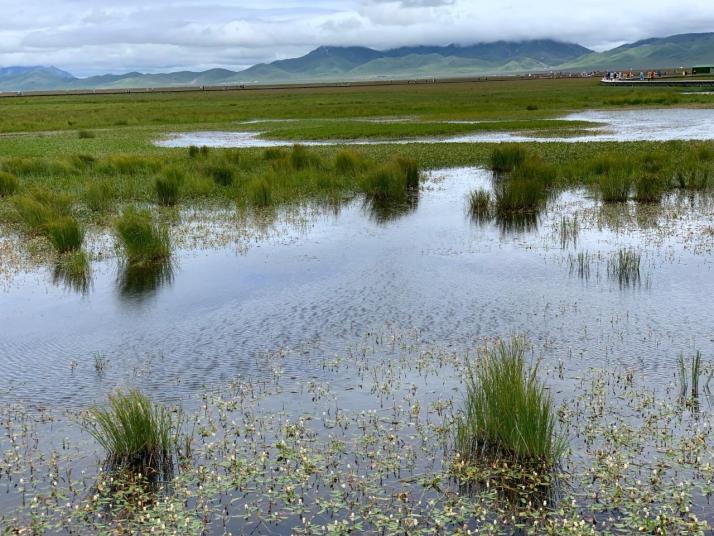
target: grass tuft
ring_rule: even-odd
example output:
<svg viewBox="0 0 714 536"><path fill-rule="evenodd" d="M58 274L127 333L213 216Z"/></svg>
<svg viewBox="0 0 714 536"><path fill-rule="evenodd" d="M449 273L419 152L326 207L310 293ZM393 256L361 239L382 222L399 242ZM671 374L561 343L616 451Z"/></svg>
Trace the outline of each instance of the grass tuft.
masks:
<svg viewBox="0 0 714 536"><path fill-rule="evenodd" d="M479 220L486 219L491 215L492 205L492 199L491 194L489 191L482 189L474 189L468 195L468 202L469 212L472 218Z"/></svg>
<svg viewBox="0 0 714 536"><path fill-rule="evenodd" d="M0 171L0 197L3 197L13 195L19 188L19 181L17 177L10 173L6 172Z"/></svg>
<svg viewBox="0 0 714 536"><path fill-rule="evenodd" d="M510 172L526 160L526 152L524 148L516 144L498 144L493 150L490 157L490 170L497 172Z"/></svg>
<svg viewBox="0 0 714 536"><path fill-rule="evenodd" d="M600 194L603 202L608 203L626 202L629 197L631 186L631 181L629 175L623 172L604 173L599 179L599 184Z"/></svg>
<svg viewBox="0 0 714 536"><path fill-rule="evenodd" d="M46 232L48 238L56 250L60 253L65 253L80 250L84 237L84 232L79 223L73 216L61 216L49 221L46 225Z"/></svg>
<svg viewBox="0 0 714 536"><path fill-rule="evenodd" d="M152 403L148 397L136 390L125 392L119 392L109 395L109 404L107 408L95 406L89 409L88 417L84 422L84 427L97 441L107 454L109 463L114 466L120 466L144 472L159 472L173 463L173 456L176 451L181 428L180 418L174 419L171 412L162 405Z"/></svg>
<svg viewBox="0 0 714 536"><path fill-rule="evenodd" d="M233 168L226 163L221 163L209 167L207 170L208 174L216 184L223 186L229 186L233 184L235 172Z"/></svg>
<svg viewBox="0 0 714 536"><path fill-rule="evenodd" d="M617 279L621 287L633 285L640 281L640 274L641 254L631 249L621 249L608 260L608 275L613 279Z"/></svg>
<svg viewBox="0 0 714 536"><path fill-rule="evenodd" d="M132 209L128 209L115 221L115 232L124 249L129 265L146 265L163 262L170 258L170 243L168 231L165 227L155 224L149 212Z"/></svg>
<svg viewBox="0 0 714 536"><path fill-rule="evenodd" d="M493 347L482 352L480 362L471 368L467 377L467 395L464 411L457 420L456 438L455 445L461 459L475 462L486 456L494 459L516 462L527 466L554 467L558 462L564 450L564 440L556 432L556 419L553 400L549 392L537 376L537 366L528 367L525 360L526 341L521 338L514 338L508 342L500 341Z"/></svg>

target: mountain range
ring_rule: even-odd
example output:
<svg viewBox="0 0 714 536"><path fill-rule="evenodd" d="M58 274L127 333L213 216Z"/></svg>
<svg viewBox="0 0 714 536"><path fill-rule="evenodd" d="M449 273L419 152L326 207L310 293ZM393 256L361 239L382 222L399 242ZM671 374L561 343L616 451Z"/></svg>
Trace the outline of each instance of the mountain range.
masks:
<svg viewBox="0 0 714 536"><path fill-rule="evenodd" d="M320 47L301 57L259 64L241 71L215 69L199 72L186 71L152 74L133 72L118 75L110 74L81 79L55 67L33 66L0 67L0 91L25 91L36 90L188 86L369 80L439 77L458 77L550 71L575 71L641 69L659 69L683 66L714 65L714 33L700 33L648 39L601 52L595 52L581 45L545 39L516 42L503 41L462 46L456 45L403 47L382 51L364 47Z"/></svg>

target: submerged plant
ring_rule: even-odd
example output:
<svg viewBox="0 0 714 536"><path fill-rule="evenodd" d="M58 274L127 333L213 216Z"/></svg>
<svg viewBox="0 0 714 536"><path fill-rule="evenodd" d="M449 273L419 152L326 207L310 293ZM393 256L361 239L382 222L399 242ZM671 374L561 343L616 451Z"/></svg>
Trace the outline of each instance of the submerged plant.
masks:
<svg viewBox="0 0 714 536"><path fill-rule="evenodd" d="M472 366L466 379L467 387L465 407L456 422L455 446L460 458L468 462L479 463L485 459L508 461L531 467L554 467L558 462L565 448L564 440L557 432L554 404L550 393L537 376L538 365L528 366L525 359L526 342L521 338L514 338L509 341L500 341L492 348L482 351L479 362Z"/></svg>
<svg viewBox="0 0 714 536"><path fill-rule="evenodd" d="M679 365L679 400L687 405L697 406L700 390L700 379L702 375L702 355L700 351L697 351L691 361L691 365L687 366L684 355L680 354L678 365ZM704 383L704 390L709 393L709 384L714 372L712 370Z"/></svg>
<svg viewBox="0 0 714 536"><path fill-rule="evenodd" d="M587 252L577 252L579 253L575 256L570 255L568 259L570 270L570 274L576 273L580 279L588 280L590 276L590 267L592 259L591 255Z"/></svg>
<svg viewBox="0 0 714 536"><path fill-rule="evenodd" d="M115 222L115 232L125 251L128 262L133 265L144 265L166 261L170 256L170 242L167 228L154 223L149 212L144 210L127 209Z"/></svg>
<svg viewBox="0 0 714 536"><path fill-rule="evenodd" d="M109 395L109 404L106 408L95 406L89 409L88 417L84 422L84 427L97 441L107 454L107 461L110 466L130 468L143 472L160 473L173 464L173 456L176 450L181 429L180 419L174 419L171 412L162 405L156 404L138 390L132 390L125 393L119 392Z"/></svg>

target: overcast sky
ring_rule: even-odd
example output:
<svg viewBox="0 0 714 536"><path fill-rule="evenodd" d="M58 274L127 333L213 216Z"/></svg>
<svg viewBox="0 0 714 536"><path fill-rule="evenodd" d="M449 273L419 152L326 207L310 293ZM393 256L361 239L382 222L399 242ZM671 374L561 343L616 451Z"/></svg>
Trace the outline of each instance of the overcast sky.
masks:
<svg viewBox="0 0 714 536"><path fill-rule="evenodd" d="M298 56L320 45L363 45L381 49L404 45L457 43L462 44L499 40L550 38L576 42L599 50L643 38L689 32L714 31L714 0L307 0L219 0L203 2L198 0L124 0L120 2L104 0L0 0L0 66L21 65L54 65L81 76L135 70L144 72L221 67L237 70L257 63Z"/></svg>

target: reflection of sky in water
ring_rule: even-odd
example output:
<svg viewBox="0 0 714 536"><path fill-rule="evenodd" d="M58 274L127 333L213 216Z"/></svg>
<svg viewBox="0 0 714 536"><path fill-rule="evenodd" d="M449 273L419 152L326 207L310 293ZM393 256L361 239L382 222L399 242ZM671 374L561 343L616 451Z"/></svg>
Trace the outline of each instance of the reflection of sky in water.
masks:
<svg viewBox="0 0 714 536"><path fill-rule="evenodd" d="M45 272L22 276L0 294L0 367L0 397L8 396L29 402L76 406L101 397L108 389L126 382L135 383L157 398L181 396L241 375L258 379L270 376L256 356L268 350L304 348L319 355L338 355L369 332L389 325L399 330L413 330L420 342L468 349L479 338L527 332L552 367L562 359L573 376L589 366L628 367L646 371L659 384L671 382L679 353L701 349L707 357L714 349L709 335L714 285L709 254L694 254L682 244L688 235L702 236L702 211L683 209L676 221L657 215L649 219L632 205L628 211L599 215L592 200L571 192L550 203L558 208L541 215L536 230L520 233L504 232L495 222L471 223L465 212L465 194L475 186L489 187L490 175L474 168L433 172L415 205L391 217L377 217L358 201L331 215L321 215L292 242L260 241L241 256L228 248L178 256L171 277L150 279L147 294L139 284L128 289L114 261L95 263L91 290L84 295L55 285ZM643 250L643 270L651 284L624 291L606 277L606 262L612 252L633 245ZM581 214L577 246L563 250L557 230L563 215ZM566 257L587 250L597 259L588 282L570 274ZM325 375L294 352L281 363L287 374L300 378ZM110 362L103 378L95 374L92 353L101 352ZM616 224L636 231L614 232L611 227ZM661 230L677 224L674 238Z"/></svg>
<svg viewBox="0 0 714 536"><path fill-rule="evenodd" d="M563 119L602 123L603 127L595 127L586 135L563 137L554 136L538 137L537 132L532 135L504 132L479 132L443 138L418 138L390 140L389 143L405 144L410 143L443 143L514 142L532 141L545 142L579 142L590 141L613 142L637 141L702 140L714 139L714 109L644 109L630 110L617 110L589 111L567 115ZM171 135L168 139L157 142L157 145L165 147L187 147L193 145L215 147L237 147L241 148L258 147L289 146L296 142L260 139L260 132L189 132ZM353 141L334 141L300 142L309 145L364 145L385 143L385 140L355 140Z"/></svg>

